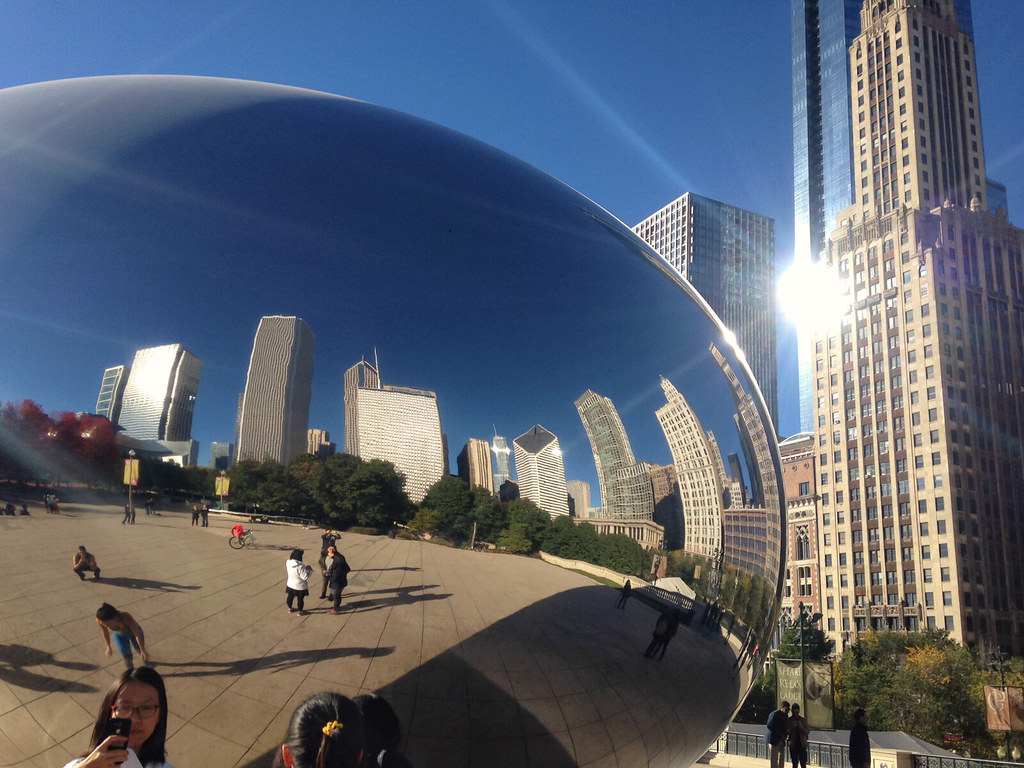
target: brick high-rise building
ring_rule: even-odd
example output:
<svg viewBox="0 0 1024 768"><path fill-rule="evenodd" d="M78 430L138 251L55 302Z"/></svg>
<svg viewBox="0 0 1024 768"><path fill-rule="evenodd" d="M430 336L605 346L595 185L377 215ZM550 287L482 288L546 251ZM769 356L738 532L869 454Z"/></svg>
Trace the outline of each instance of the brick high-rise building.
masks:
<svg viewBox="0 0 1024 768"><path fill-rule="evenodd" d="M1015 655L1024 652L1024 569L1021 556L1024 521L1024 405L1024 232L1007 223L1005 210L989 211L973 41L958 24L953 0L873 2L862 6L859 33L849 50L855 201L838 215L823 258L843 295L836 317L827 321L812 341L814 412L820 503L818 542L823 583L824 628L841 648L869 629L939 628L987 653L999 646Z"/></svg>

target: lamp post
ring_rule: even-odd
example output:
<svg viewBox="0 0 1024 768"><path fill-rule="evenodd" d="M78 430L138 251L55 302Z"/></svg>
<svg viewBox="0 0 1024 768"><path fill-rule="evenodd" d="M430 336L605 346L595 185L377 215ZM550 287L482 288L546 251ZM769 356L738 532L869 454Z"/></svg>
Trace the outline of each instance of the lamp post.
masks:
<svg viewBox="0 0 1024 768"><path fill-rule="evenodd" d="M805 630L805 626L815 624L822 618L822 614L819 612L812 614L802 601L798 605L799 636L800 658L801 706L806 718L806 702L803 700L806 689L805 664L806 651Z"/></svg>
<svg viewBox="0 0 1024 768"><path fill-rule="evenodd" d="M129 458L128 473L128 498L129 512L132 508L132 490L136 481L135 470L135 452L133 448L128 451Z"/></svg>

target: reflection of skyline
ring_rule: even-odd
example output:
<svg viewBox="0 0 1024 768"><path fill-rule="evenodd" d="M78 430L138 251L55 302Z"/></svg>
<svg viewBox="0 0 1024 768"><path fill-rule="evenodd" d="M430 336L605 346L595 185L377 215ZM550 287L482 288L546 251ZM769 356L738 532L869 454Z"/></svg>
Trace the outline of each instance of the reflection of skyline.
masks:
<svg viewBox="0 0 1024 768"><path fill-rule="evenodd" d="M131 359L129 350L179 340L206 362L192 433L206 452L212 440L230 441L257 318L262 314L302 315L318 337L309 426L344 434L341 380L370 344L387 351L387 381L412 384L436 392L453 464L464 440L497 432L510 438L539 422L558 436L567 476L598 487L590 446L571 401L589 386L614 401L636 457L665 467L672 460L653 412L661 395L657 375L663 373L683 389L706 429L715 431L723 455L740 450L728 397L706 349L708 338L720 338L721 328L699 298L638 237L592 202L521 162L435 125L364 103L284 87L209 79L138 77L52 83L5 93L2 117L12 136L32 136L22 152L0 157L9 186L40 191L10 198L10 218L20 226L0 233L10 289L29 305L49 308L53 323L28 329L15 324L11 334L36 333L31 344L18 345L5 371L16 385L3 388L12 396L34 397L45 410L90 408L96 395L97 361ZM151 296L165 307L217 307L215 330L207 312L135 312L122 300L130 277L132 295ZM60 178L47 174L54 151L102 161L104 175L95 177L87 166L69 165ZM99 273L111 276L88 302L52 302ZM61 390L33 388L54 357L62 362ZM141 178L150 190L181 190L174 202L137 188ZM493 330L469 318L500 317L500 345ZM586 290L566 292L567 279L586 275ZM727 352L748 387L748 372L730 347ZM259 274L261 279L242 285L241 274ZM60 119L71 111L77 116L73 126ZM83 331L68 340L68 327Z"/></svg>

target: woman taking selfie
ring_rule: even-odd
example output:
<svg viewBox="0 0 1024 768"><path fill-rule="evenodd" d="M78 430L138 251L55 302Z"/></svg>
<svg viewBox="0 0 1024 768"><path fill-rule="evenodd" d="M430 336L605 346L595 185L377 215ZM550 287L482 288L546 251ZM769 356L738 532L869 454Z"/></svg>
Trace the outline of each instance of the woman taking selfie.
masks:
<svg viewBox="0 0 1024 768"><path fill-rule="evenodd" d="M165 742L168 716L166 692L161 675L151 668L141 667L124 671L112 684L102 702L89 743L89 751L66 764L63 768L110 768L119 765L123 768L174 768L165 759Z"/></svg>

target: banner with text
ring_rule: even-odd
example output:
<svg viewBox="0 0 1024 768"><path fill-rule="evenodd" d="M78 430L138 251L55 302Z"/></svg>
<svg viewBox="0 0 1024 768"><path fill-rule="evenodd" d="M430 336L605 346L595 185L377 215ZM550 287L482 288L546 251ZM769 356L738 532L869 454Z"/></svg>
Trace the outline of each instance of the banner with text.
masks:
<svg viewBox="0 0 1024 768"><path fill-rule="evenodd" d="M833 711L834 705L832 667L830 662L790 660L776 659L777 695L776 707L784 700L800 705L801 713L807 720L811 728L833 729Z"/></svg>

